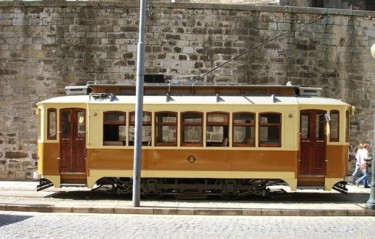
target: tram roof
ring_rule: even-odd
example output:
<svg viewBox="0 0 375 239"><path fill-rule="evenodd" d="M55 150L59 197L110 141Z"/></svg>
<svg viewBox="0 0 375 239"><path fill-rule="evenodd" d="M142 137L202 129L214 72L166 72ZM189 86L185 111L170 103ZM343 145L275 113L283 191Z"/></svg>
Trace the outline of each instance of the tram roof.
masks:
<svg viewBox="0 0 375 239"><path fill-rule="evenodd" d="M202 105L206 104L210 105L214 104L229 105L349 105L341 100L331 98L308 96L278 96L274 95L268 96L222 96L218 95L214 96L171 96L167 95L163 96L152 96L143 96L143 103L148 105L155 104L180 104L184 105L189 104ZM137 96L111 95L101 94L103 95L75 95L55 97L39 102L38 105L45 104L83 103L86 104L135 104Z"/></svg>

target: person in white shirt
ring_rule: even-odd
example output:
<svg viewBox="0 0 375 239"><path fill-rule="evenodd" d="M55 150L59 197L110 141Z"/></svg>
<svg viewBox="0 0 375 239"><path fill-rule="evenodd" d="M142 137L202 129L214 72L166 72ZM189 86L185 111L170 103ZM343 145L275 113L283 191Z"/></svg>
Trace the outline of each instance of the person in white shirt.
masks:
<svg viewBox="0 0 375 239"><path fill-rule="evenodd" d="M352 183L355 184L355 177L359 171L360 167L360 154L364 147L364 145L363 144L359 144L357 149L356 156L355 155L356 160L355 169L352 174Z"/></svg>
<svg viewBox="0 0 375 239"><path fill-rule="evenodd" d="M357 150L361 152L357 153L359 160L359 165L363 175L358 179L355 182L357 187L359 187L359 183L363 182L364 188L370 188L368 184L368 180L367 165L366 159L368 158L368 150L369 146L366 144L365 143L362 150Z"/></svg>

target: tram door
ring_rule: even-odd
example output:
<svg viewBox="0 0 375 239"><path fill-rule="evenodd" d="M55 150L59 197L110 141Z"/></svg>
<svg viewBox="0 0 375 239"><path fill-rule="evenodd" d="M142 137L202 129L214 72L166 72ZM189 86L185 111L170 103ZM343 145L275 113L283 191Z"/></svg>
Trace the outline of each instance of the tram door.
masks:
<svg viewBox="0 0 375 239"><path fill-rule="evenodd" d="M301 139L300 165L299 174L309 176L324 176L326 172L326 141L325 128L326 122L325 115L326 111L310 110L301 111L300 127Z"/></svg>
<svg viewBox="0 0 375 239"><path fill-rule="evenodd" d="M82 183L86 181L86 174L85 151L85 110L76 108L68 108L66 109L61 109L60 112L60 153L60 165L61 183Z"/></svg>

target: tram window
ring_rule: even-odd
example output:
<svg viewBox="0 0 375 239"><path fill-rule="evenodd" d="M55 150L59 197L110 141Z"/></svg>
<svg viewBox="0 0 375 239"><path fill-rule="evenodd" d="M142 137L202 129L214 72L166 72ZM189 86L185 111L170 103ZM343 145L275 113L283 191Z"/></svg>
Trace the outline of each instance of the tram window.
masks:
<svg viewBox="0 0 375 239"><path fill-rule="evenodd" d="M84 138L85 136L85 119L84 114L86 114L82 111L78 112L77 111L77 116L76 127L75 126L76 132L76 137L79 138Z"/></svg>
<svg viewBox="0 0 375 239"><path fill-rule="evenodd" d="M155 134L156 139L155 142L157 146L176 146L177 144L177 113L173 112L157 112L155 115Z"/></svg>
<svg viewBox="0 0 375 239"><path fill-rule="evenodd" d="M123 112L104 112L103 138L103 145L113 145L120 146L125 145L126 137L126 114Z"/></svg>
<svg viewBox="0 0 375 239"><path fill-rule="evenodd" d="M211 113L207 113L207 117L206 138L206 145L209 146L228 146L229 130L229 113L213 112Z"/></svg>
<svg viewBox="0 0 375 239"><path fill-rule="evenodd" d="M277 113L261 113L259 116L259 146L264 147L280 147L281 145L281 114Z"/></svg>
<svg viewBox="0 0 375 239"><path fill-rule="evenodd" d="M335 110L332 110L330 113L330 119L331 117L330 124L330 141L333 142L338 142L339 140L339 111Z"/></svg>
<svg viewBox="0 0 375 239"><path fill-rule="evenodd" d="M255 145L255 115L252 113L248 113L243 112L239 113L234 113L233 116L233 146L237 147L242 146L249 146L254 147Z"/></svg>
<svg viewBox="0 0 375 239"><path fill-rule="evenodd" d="M50 140L55 140L57 133L56 135L57 130L56 126L57 126L57 110L52 108L47 110L47 138Z"/></svg>
<svg viewBox="0 0 375 239"><path fill-rule="evenodd" d="M182 140L181 145L184 146L202 146L202 140L203 118L203 114L198 112L185 112L181 114L182 122L181 120L182 130Z"/></svg>
<svg viewBox="0 0 375 239"><path fill-rule="evenodd" d="M309 114L302 114L301 117L301 138L304 139L309 139L310 135L310 126L309 128L310 122L309 124L310 119Z"/></svg>
<svg viewBox="0 0 375 239"><path fill-rule="evenodd" d="M69 111L62 111L61 114L61 137L64 138L68 138L70 135L70 116L71 118L70 113Z"/></svg>
<svg viewBox="0 0 375 239"><path fill-rule="evenodd" d="M142 145L146 146L150 146L151 145L152 135L151 116L151 113L149 112L143 112L142 121ZM129 145L134 145L135 123L135 112L131 112L130 115L129 137Z"/></svg>
<svg viewBox="0 0 375 239"><path fill-rule="evenodd" d="M315 134L315 139L322 140L326 139L325 138L325 132L326 120L325 113L319 113L316 115Z"/></svg>

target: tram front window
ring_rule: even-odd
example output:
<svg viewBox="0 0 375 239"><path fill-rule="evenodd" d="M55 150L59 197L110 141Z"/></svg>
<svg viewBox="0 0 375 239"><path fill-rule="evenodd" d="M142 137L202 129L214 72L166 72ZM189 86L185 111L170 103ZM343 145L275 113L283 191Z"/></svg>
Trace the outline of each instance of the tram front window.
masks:
<svg viewBox="0 0 375 239"><path fill-rule="evenodd" d="M47 124L48 122L47 129L47 138L51 140L55 140L56 139L56 135L57 129L56 131L57 126L56 121L57 123L57 110L55 109L48 109L47 114Z"/></svg>

